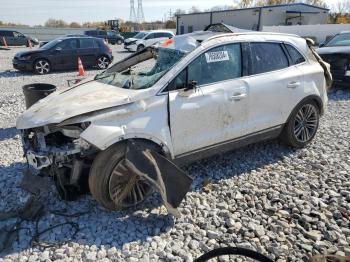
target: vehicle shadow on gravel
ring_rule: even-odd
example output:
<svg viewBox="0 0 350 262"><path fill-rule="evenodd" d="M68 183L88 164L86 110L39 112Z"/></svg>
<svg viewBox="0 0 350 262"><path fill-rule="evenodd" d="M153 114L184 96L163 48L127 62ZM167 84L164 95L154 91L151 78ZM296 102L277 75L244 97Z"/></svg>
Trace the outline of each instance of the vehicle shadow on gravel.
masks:
<svg viewBox="0 0 350 262"><path fill-rule="evenodd" d="M4 141L5 140L14 138L15 136L19 134L18 130L14 127L10 127L12 128L0 128L0 141Z"/></svg>
<svg viewBox="0 0 350 262"><path fill-rule="evenodd" d="M0 72L0 78L11 78L23 76L31 76L33 75L29 72L24 72L11 70L8 70Z"/></svg>
<svg viewBox="0 0 350 262"><path fill-rule="evenodd" d="M215 156L210 158L198 161L185 167L184 168L189 175L194 179L192 186L194 191L201 191L203 184L209 182L216 183L222 180L228 179L242 175L251 173L251 172L268 165L282 161L290 155L296 152L294 149L280 144L278 140L271 140L273 141L268 141L250 145L224 154Z"/></svg>

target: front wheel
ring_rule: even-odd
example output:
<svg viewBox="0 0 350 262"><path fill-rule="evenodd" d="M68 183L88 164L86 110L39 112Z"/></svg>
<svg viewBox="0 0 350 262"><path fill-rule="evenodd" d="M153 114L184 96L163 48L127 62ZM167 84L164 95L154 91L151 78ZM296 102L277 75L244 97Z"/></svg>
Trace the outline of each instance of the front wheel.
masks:
<svg viewBox="0 0 350 262"><path fill-rule="evenodd" d="M51 65L50 64L47 60L43 59L39 59L35 61L34 65L34 69L35 73L42 75L50 73L51 69Z"/></svg>
<svg viewBox="0 0 350 262"><path fill-rule="evenodd" d="M314 138L317 132L319 125L320 113L318 107L315 102L311 101L304 103L294 110L290 118L290 119L286 125L282 134L282 138L286 144L296 148L302 148L308 145Z"/></svg>
<svg viewBox="0 0 350 262"><path fill-rule="evenodd" d="M126 148L126 143L120 143L112 146L106 150L99 153L96 157L91 168L89 178L89 186L92 196L105 208L109 210L118 210L135 206L143 202L152 191L152 186L147 181L130 170L123 164Z"/></svg>
<svg viewBox="0 0 350 262"><path fill-rule="evenodd" d="M139 45L137 48L137 52L138 52L144 49L145 47L143 45Z"/></svg>
<svg viewBox="0 0 350 262"><path fill-rule="evenodd" d="M99 56L97 63L97 67L100 69L107 69L107 67L108 67L110 63L110 59L109 58L105 56L101 56L100 58Z"/></svg>

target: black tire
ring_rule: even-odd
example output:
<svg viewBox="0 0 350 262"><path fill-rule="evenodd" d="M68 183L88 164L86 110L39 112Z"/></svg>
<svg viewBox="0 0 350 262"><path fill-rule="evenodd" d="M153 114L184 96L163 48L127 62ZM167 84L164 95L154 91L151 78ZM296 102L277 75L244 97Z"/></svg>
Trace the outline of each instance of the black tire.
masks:
<svg viewBox="0 0 350 262"><path fill-rule="evenodd" d="M118 39L117 42L118 45L120 45L124 42L120 39Z"/></svg>
<svg viewBox="0 0 350 262"><path fill-rule="evenodd" d="M144 49L146 47L144 45L140 44L137 48L137 52L138 52Z"/></svg>
<svg viewBox="0 0 350 262"><path fill-rule="evenodd" d="M137 201L130 201L126 196L125 201L120 201L118 205L112 200L111 183L116 182L115 177L120 178L120 182L117 186L122 185L134 178L133 174L122 168L118 165L124 158L127 142L120 142L99 153L94 160L90 171L89 180L89 188L92 195L97 202L105 208L112 211L135 206L143 202L152 191L152 187L142 179L134 180L139 186L142 185L143 191L143 198L138 196ZM141 140L137 141L137 145L141 147L159 151L158 147L150 143ZM116 172L124 171L122 175L116 176ZM135 188L134 183L130 188Z"/></svg>
<svg viewBox="0 0 350 262"><path fill-rule="evenodd" d="M47 74L51 72L51 65L49 61L45 59L38 59L34 62L33 67L33 69L36 74L42 75Z"/></svg>
<svg viewBox="0 0 350 262"><path fill-rule="evenodd" d="M288 122L285 126L281 136L282 141L286 144L295 148L302 148L306 146L311 143L315 136L317 132L319 126L320 114L320 110L316 102L312 101L307 101L295 108L290 117Z"/></svg>
<svg viewBox="0 0 350 262"><path fill-rule="evenodd" d="M107 69L111 61L110 60L107 56L100 56L97 60L97 67L102 70Z"/></svg>

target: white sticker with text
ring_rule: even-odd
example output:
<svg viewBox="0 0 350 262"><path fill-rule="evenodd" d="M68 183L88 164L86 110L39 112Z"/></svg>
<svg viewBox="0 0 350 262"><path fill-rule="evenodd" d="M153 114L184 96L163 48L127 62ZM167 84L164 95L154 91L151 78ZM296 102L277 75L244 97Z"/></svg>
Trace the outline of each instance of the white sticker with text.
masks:
<svg viewBox="0 0 350 262"><path fill-rule="evenodd" d="M229 61L230 59L227 51L218 51L216 52L211 52L205 53L207 63L211 63L225 61Z"/></svg>

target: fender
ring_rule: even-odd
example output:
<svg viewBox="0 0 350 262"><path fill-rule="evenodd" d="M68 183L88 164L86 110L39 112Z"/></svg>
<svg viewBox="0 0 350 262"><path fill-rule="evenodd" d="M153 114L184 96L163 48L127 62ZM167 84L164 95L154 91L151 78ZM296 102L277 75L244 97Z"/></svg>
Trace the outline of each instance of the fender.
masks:
<svg viewBox="0 0 350 262"><path fill-rule="evenodd" d="M171 141L169 129L165 130L160 130L160 132L152 134L140 132L140 131L136 129L129 129L125 126L106 126L94 125L92 124L91 126L82 133L81 133L80 137L96 147L102 151L115 144L121 141L124 141L129 139L133 139L137 138L146 140L154 143L158 145L164 151L165 155L171 159L175 158L174 157L173 152L173 148L171 142L166 141ZM99 136L96 134L103 134L103 136Z"/></svg>
<svg viewBox="0 0 350 262"><path fill-rule="evenodd" d="M320 111L320 113L321 117L324 113L324 105L322 100L319 96L315 95L309 95L301 100L294 108L290 114L286 122L284 123L288 123L293 114L298 107L308 101L312 101L316 102L317 105Z"/></svg>

